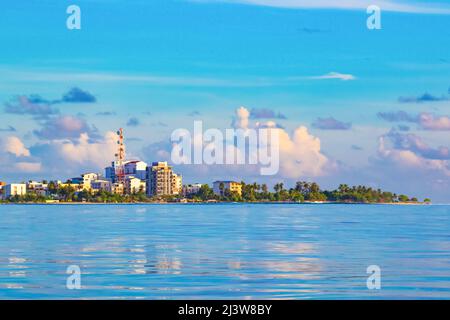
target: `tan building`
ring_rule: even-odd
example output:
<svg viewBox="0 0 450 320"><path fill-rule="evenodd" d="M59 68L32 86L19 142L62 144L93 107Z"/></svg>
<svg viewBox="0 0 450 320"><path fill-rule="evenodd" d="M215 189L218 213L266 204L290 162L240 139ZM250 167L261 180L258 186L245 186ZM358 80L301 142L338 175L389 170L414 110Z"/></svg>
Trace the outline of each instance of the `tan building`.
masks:
<svg viewBox="0 0 450 320"><path fill-rule="evenodd" d="M213 184L213 190L216 195L220 195L221 196L225 195L226 190L230 191L231 192L235 192L240 195L242 195L242 184L234 181L215 181Z"/></svg>
<svg viewBox="0 0 450 320"><path fill-rule="evenodd" d="M73 188L76 192L80 192L84 190L84 188L83 184L69 182L65 183L58 181L58 187L62 188L69 187Z"/></svg>
<svg viewBox="0 0 450 320"><path fill-rule="evenodd" d="M172 178L172 194L177 195L181 194L182 192L183 185L182 184L182 176L177 174L173 173Z"/></svg>
<svg viewBox="0 0 450 320"><path fill-rule="evenodd" d="M152 165L147 168L147 190L146 188L147 195L152 196L175 195L180 193L182 189L182 181L181 176L174 173L171 166L169 166L167 162L153 162Z"/></svg>
<svg viewBox="0 0 450 320"><path fill-rule="evenodd" d="M125 193L125 186L121 183L115 183L111 185L111 193L115 194L122 195Z"/></svg>

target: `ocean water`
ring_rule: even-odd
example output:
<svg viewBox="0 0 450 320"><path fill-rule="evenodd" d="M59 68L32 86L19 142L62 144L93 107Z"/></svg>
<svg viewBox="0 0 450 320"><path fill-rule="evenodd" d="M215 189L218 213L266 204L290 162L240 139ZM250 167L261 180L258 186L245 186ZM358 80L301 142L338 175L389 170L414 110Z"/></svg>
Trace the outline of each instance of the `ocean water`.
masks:
<svg viewBox="0 0 450 320"><path fill-rule="evenodd" d="M0 299L429 299L450 298L450 206L441 205L423 206L381 205L248 204L213 204L203 205L0 205ZM381 290L367 289L367 266L376 265L381 268ZM79 266L81 273L81 289L67 289L67 268L72 265Z"/></svg>

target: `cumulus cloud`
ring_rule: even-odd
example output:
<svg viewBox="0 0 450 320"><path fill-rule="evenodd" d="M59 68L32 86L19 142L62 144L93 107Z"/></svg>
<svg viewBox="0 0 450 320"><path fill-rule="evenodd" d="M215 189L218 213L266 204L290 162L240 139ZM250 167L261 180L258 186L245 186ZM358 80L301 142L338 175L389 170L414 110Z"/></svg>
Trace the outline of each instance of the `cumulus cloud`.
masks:
<svg viewBox="0 0 450 320"><path fill-rule="evenodd" d="M437 131L446 131L450 130L450 116L440 116L432 113L424 112L417 115L411 115L404 111L397 111L399 112L394 112L378 113L378 117L384 120L391 122L407 122L416 123L420 128L424 130Z"/></svg>
<svg viewBox="0 0 450 320"><path fill-rule="evenodd" d="M332 117L328 117L330 118L318 118L312 125L313 127L324 130L347 130L351 129L352 125L351 123L347 123L337 120Z"/></svg>
<svg viewBox="0 0 450 320"><path fill-rule="evenodd" d="M272 121L254 123L250 121L250 111L244 107L236 109L232 124L233 129L241 129L237 133L246 136L249 129L261 129L276 130L279 138L278 142L279 148L279 169L277 174L265 179L300 179L327 175L331 170L335 169L335 163L329 159L322 153L320 139L311 135L306 127L300 126L290 133ZM249 164L246 160L244 165L231 164L225 165L216 164L212 165L199 164L193 165L177 165L177 169L186 177L193 179L198 179L202 177L209 180L218 179L243 179L248 178L261 179L261 165ZM146 146L143 151L145 158L170 161L173 148L177 149L177 143L173 144L168 140ZM246 147L250 154L245 155L229 140L222 154L235 154L237 159L257 159L261 144L251 146L249 141ZM191 142L192 148L199 145L203 146L203 150L217 150L223 147L216 142L206 143L201 136L193 136ZM273 142L269 141L269 145Z"/></svg>
<svg viewBox="0 0 450 320"><path fill-rule="evenodd" d="M286 119L286 116L279 112L276 112L273 110L265 108L252 108L250 112L250 118L253 119Z"/></svg>
<svg viewBox="0 0 450 320"><path fill-rule="evenodd" d="M394 166L399 170L411 174L416 172L413 170L432 171L442 174L446 176L450 176L449 150L445 147L441 147L434 149L430 147L420 138L412 134L405 135L390 131L389 133L384 135L379 138L378 155L390 164Z"/></svg>
<svg viewBox="0 0 450 320"><path fill-rule="evenodd" d="M422 138L414 134L401 134L395 130L391 130L388 134L385 135L390 141L395 149L400 150L409 150L422 157L428 159L446 160L450 160L450 153L449 148L442 146L435 149L430 147Z"/></svg>
<svg viewBox="0 0 450 320"><path fill-rule="evenodd" d="M271 128L278 131L280 152L280 176L286 178L296 178L320 176L325 174L328 166L332 165L328 158L321 152L321 144L320 139L311 135L306 127L300 126L293 131L292 136L285 130L276 126L275 122L268 122L266 123L257 123L257 128ZM247 129L250 125L249 119L250 113L245 107L241 107L236 110L235 118L233 123L235 128L240 129Z"/></svg>
<svg viewBox="0 0 450 320"><path fill-rule="evenodd" d="M2 164L0 167L0 173L3 176L12 176L23 173L35 173L41 171L41 163L37 160L32 157L30 151L18 137L14 136L10 136L3 140L0 140L0 163Z"/></svg>
<svg viewBox="0 0 450 320"><path fill-rule="evenodd" d="M233 119L232 126L235 128L240 129L244 129L248 128L249 125L249 121L250 113L245 107L241 107L236 110L235 115Z"/></svg>
<svg viewBox="0 0 450 320"><path fill-rule="evenodd" d="M39 130L35 130L33 131L36 136L41 139L55 140L56 139L77 139L82 133L86 133L93 138L97 136L96 129L92 127L90 127L84 119L80 117L67 115L63 115L55 118L51 118L47 120L43 123L43 127Z"/></svg>
<svg viewBox="0 0 450 320"><path fill-rule="evenodd" d="M3 150L18 157L28 157L30 156L30 152L19 138L15 136L9 136L11 137L7 137L3 144Z"/></svg>
<svg viewBox="0 0 450 320"><path fill-rule="evenodd" d="M81 133L77 139L67 139L53 140L31 146L30 151L34 158L39 159L47 173L61 177L61 175L78 175L83 172L97 170L102 173L104 167L108 165L113 160L117 145L117 135L113 132L108 132L102 137L94 140L86 133Z"/></svg>
<svg viewBox="0 0 450 320"><path fill-rule="evenodd" d="M429 113L421 113L419 116L419 123L421 127L425 130L442 131L446 131L450 130L450 117L446 116L439 116Z"/></svg>
<svg viewBox="0 0 450 320"><path fill-rule="evenodd" d="M306 127L300 126L294 130L292 137L285 131L281 129L277 129L280 131L280 171L283 177L290 178L299 178L320 176L325 174L326 166L330 164L326 156L321 151L321 144L320 139L311 135Z"/></svg>

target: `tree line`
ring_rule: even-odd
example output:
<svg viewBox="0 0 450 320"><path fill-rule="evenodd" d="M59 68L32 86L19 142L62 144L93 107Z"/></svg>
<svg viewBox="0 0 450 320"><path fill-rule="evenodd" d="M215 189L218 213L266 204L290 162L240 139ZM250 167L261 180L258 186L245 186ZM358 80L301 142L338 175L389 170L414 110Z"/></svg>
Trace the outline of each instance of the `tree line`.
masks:
<svg viewBox="0 0 450 320"><path fill-rule="evenodd" d="M283 182L276 183L271 191L267 184L249 184L241 181L242 193L230 191L221 186L222 195L217 195L209 185L204 184L197 193L185 196L181 195L150 197L141 191L136 193L123 195L104 191L92 193L87 190L77 191L73 186L61 186L53 182L49 182L47 195L39 195L31 190L25 195L12 197L2 202L30 202L43 203L49 200L57 200L64 202L121 203L146 202L162 201L177 202L184 198L200 202L212 201L235 202L330 202L353 203L389 203L420 202L417 198L385 191L364 186L349 186L342 183L336 190L322 190L316 182L298 181L292 188L286 188ZM432 202L429 198L422 202Z"/></svg>

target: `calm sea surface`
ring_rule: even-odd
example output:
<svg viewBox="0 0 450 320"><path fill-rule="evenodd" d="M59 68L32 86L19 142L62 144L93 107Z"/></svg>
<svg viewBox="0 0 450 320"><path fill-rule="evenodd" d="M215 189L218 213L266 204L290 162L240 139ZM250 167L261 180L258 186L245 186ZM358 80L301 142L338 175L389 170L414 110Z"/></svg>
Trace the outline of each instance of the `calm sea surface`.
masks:
<svg viewBox="0 0 450 320"><path fill-rule="evenodd" d="M223 205L102 205L0 206L0 299L268 299L373 299L450 298L450 206L337 205L227 204ZM81 290L70 290L66 288L67 267L75 264L81 268ZM366 268L371 265L378 265L381 269L381 290L368 290Z"/></svg>

